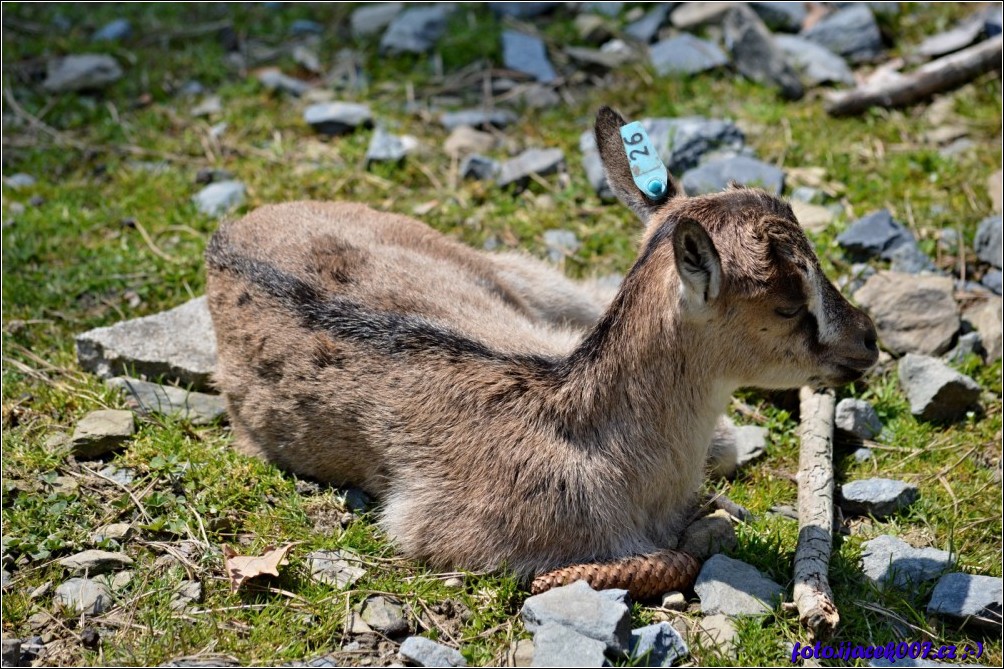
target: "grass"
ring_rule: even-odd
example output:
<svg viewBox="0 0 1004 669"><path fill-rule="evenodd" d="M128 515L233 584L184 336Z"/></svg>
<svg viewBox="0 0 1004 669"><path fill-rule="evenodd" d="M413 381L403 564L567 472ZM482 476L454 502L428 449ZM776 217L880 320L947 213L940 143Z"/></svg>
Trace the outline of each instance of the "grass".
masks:
<svg viewBox="0 0 1004 669"><path fill-rule="evenodd" d="M600 202L579 167L578 140L599 104L613 104L632 117L695 114L736 119L761 158L788 168L822 167L844 212L814 240L831 278L848 267L833 239L851 218L885 206L911 227L932 256L942 227L957 228L970 249L977 224L991 209L984 183L1000 167L1001 89L998 76L986 76L952 94L951 123L965 124L976 146L957 157L944 157L923 138L933 125L925 106L832 120L817 95L785 104L772 92L724 72L685 79L656 78L647 68L629 66L601 82L571 88L572 102L552 109L524 110L506 135L515 146L558 146L569 159L568 181L551 177L521 193L459 180L440 148L447 134L437 125L402 109L409 86L421 102L443 86L427 58L381 58L373 40L355 41L346 30L346 5L110 5L4 4L3 89L26 113L5 106L4 173L27 172L39 180L31 188L3 190L3 554L15 583L2 602L3 636L45 636L50 664L155 664L180 655L217 652L250 664L273 664L331 652L360 639L345 633L346 612L373 593L390 593L407 604L420 632L458 646L471 664L502 663L514 639L527 637L517 614L526 593L508 574L466 575L462 588L448 588L440 576L400 558L366 513L348 515L342 492L315 486L230 450L226 425L195 426L168 418L140 418L136 438L106 463L77 463L53 441L91 409L122 406L122 400L76 365L73 334L177 305L203 291L202 250L217 221L197 213L191 201L197 168L229 169L249 187L244 211L269 202L307 198L356 200L401 214L435 201L421 219L476 247L490 240L542 254L545 229L571 228L584 244L563 266L573 277L626 271L633 258L637 226L626 208ZM924 616L929 587L881 592L867 584L857 563L863 541L886 532L958 553L962 571L1000 576L1001 375L1000 367L969 358L962 366L985 390L984 412L952 426L933 426L915 421L892 373L881 373L840 392L873 401L885 425L870 461L858 463L843 450L836 455L840 481L880 474L916 482L922 496L908 511L884 521L857 520L839 541L831 577L842 619L837 641L872 643L928 638L940 643L986 642L985 666L1001 663L1002 643ZM312 18L327 27L317 53L328 64L345 45L360 49L370 86L337 97L365 100L393 131L413 134L423 141L423 154L398 166L363 167L368 131L326 142L302 123L300 102L269 94L230 67L216 33L192 30L227 19L241 37L279 45L297 18ZM796 423L776 397L748 392L743 397L764 416L772 438L767 456L731 482L708 483L757 513L757 521L739 527L735 555L788 586L798 526L766 511L795 501ZM66 579L55 559L92 546L91 535L99 525L121 520L138 526L139 538L100 547L125 550L135 561L132 579L103 616L82 621L54 609L51 587ZM103 94L50 96L40 92L40 65L48 56L99 49L88 41L91 30L120 15L133 20L135 38L105 47L123 63L126 76ZM788 663L785 643L808 640L795 619L780 615L740 624L738 658L695 647L698 663L751 665ZM501 25L484 7L466 7L454 15L441 49L446 74L481 58L498 62ZM247 553L298 540L283 575L232 593L223 572L220 546L231 543ZM313 549L349 549L363 557L368 573L347 591L311 582L302 556ZM904 7L900 18L884 22L898 45L911 44L970 10L946 3ZM224 112L209 119L189 116L196 101L177 93L191 79L222 97ZM366 639L339 657L343 663L393 662L394 644ZM205 598L187 612L170 609L171 592L188 578L201 579ZM109 464L136 472L126 490L86 471ZM551 41L572 39L571 17L562 13L541 28ZM654 606L634 605L636 623L674 616ZM173 563L159 558L185 541L198 550ZM83 645L85 628L98 630L102 643ZM60 16L70 28L52 28ZM215 140L212 126L227 125Z"/></svg>

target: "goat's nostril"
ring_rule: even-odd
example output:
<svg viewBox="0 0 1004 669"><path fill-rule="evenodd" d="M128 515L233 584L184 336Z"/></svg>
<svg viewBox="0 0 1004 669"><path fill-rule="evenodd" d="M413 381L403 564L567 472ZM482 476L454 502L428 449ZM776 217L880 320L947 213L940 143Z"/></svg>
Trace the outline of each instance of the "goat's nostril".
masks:
<svg viewBox="0 0 1004 669"><path fill-rule="evenodd" d="M869 335L865 337L863 342L865 347L872 352L877 352L877 341L876 337L872 335Z"/></svg>

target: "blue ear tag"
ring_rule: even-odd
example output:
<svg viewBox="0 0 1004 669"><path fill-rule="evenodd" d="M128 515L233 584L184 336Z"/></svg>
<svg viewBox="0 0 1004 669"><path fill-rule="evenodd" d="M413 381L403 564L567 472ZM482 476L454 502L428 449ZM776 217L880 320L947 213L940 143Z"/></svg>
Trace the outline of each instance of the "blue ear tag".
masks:
<svg viewBox="0 0 1004 669"><path fill-rule="evenodd" d="M622 126L620 130L623 143L629 162L633 179L637 187L650 199L659 199L666 193L668 181L668 172L641 123L636 121Z"/></svg>

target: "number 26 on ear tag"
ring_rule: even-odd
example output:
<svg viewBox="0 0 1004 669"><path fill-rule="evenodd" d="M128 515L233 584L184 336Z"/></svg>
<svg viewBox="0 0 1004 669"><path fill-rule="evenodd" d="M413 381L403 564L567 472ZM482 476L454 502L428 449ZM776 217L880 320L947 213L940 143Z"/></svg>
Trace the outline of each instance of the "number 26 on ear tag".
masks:
<svg viewBox="0 0 1004 669"><path fill-rule="evenodd" d="M668 181L668 172L641 123L636 121L625 125L620 128L622 140L628 158L633 179L637 187L647 196L651 199L661 198L666 192Z"/></svg>

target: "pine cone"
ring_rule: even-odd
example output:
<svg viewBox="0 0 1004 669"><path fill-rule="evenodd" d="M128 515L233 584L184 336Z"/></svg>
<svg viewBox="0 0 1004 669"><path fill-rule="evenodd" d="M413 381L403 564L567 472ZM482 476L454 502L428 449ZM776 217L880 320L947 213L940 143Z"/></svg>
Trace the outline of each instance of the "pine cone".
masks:
<svg viewBox="0 0 1004 669"><path fill-rule="evenodd" d="M653 553L625 558L613 562L572 565L536 577L531 586L531 593L539 594L552 588L583 580L596 590L615 588L626 589L634 599L646 599L674 590L683 590L692 586L700 570L700 562L690 554L675 550L664 550Z"/></svg>

